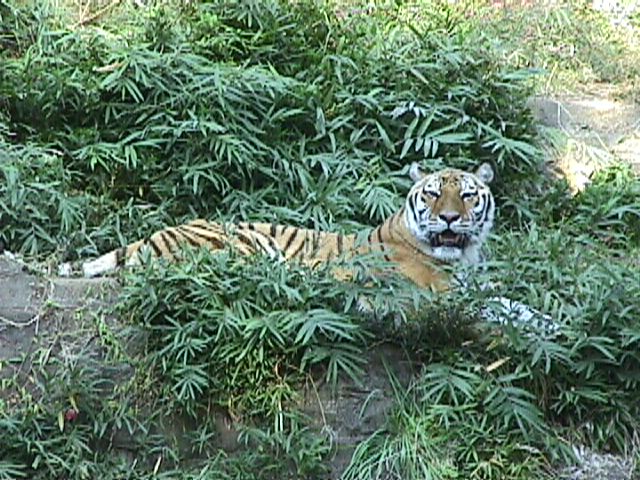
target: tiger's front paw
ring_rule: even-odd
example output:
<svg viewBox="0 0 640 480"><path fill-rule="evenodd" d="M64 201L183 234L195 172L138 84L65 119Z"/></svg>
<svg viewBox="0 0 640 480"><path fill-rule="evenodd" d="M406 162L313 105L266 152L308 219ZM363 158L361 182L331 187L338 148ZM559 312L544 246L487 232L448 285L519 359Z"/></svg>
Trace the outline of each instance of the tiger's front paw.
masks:
<svg viewBox="0 0 640 480"><path fill-rule="evenodd" d="M542 334L547 337L552 337L557 335L560 330L560 325L554 321L552 317L537 310L521 302L504 297L490 297L487 302L488 305L481 310L481 316L486 321L503 325L510 324L523 329L530 333Z"/></svg>

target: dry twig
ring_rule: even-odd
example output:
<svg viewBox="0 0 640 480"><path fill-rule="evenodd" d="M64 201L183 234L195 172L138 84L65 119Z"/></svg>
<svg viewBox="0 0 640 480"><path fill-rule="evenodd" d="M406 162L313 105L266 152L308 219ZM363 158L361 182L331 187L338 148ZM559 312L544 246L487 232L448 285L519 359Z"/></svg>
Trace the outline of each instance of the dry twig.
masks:
<svg viewBox="0 0 640 480"><path fill-rule="evenodd" d="M113 0L112 2L98 11L94 14L88 17L81 19L74 25L74 29L79 27L84 26L93 22L102 16L111 9L121 3L121 0Z"/></svg>

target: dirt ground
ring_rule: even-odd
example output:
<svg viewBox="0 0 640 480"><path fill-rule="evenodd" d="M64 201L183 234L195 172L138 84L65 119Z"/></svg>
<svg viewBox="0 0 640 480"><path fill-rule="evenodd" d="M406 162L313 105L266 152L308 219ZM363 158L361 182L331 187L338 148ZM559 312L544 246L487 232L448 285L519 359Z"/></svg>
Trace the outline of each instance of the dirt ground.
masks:
<svg viewBox="0 0 640 480"><path fill-rule="evenodd" d="M567 178L571 188L574 193L584 189L595 172L617 161L627 162L640 175L640 105L615 99L611 91L601 86L599 94L585 95L562 95L531 98L530 105L532 111L541 124L550 129L548 133L557 138L554 143L561 143L549 153L549 163L556 173Z"/></svg>

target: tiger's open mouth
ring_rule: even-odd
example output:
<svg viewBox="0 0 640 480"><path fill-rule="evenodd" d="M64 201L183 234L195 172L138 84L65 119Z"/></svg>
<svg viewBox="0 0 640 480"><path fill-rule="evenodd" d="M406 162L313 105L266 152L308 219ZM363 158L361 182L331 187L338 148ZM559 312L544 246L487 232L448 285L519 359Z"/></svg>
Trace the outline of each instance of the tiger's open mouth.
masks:
<svg viewBox="0 0 640 480"><path fill-rule="evenodd" d="M432 248L443 247L453 247L462 249L466 247L470 238L464 234L460 234L456 233L449 229L448 229L438 234L431 235L430 243Z"/></svg>

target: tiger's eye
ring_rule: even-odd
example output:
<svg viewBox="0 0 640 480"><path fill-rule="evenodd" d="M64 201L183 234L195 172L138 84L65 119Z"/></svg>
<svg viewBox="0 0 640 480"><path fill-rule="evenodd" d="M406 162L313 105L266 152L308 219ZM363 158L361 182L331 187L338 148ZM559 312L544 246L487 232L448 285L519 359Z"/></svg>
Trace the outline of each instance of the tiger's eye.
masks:
<svg viewBox="0 0 640 480"><path fill-rule="evenodd" d="M477 196L477 192L466 192L460 195L463 200L469 200L476 197Z"/></svg>

